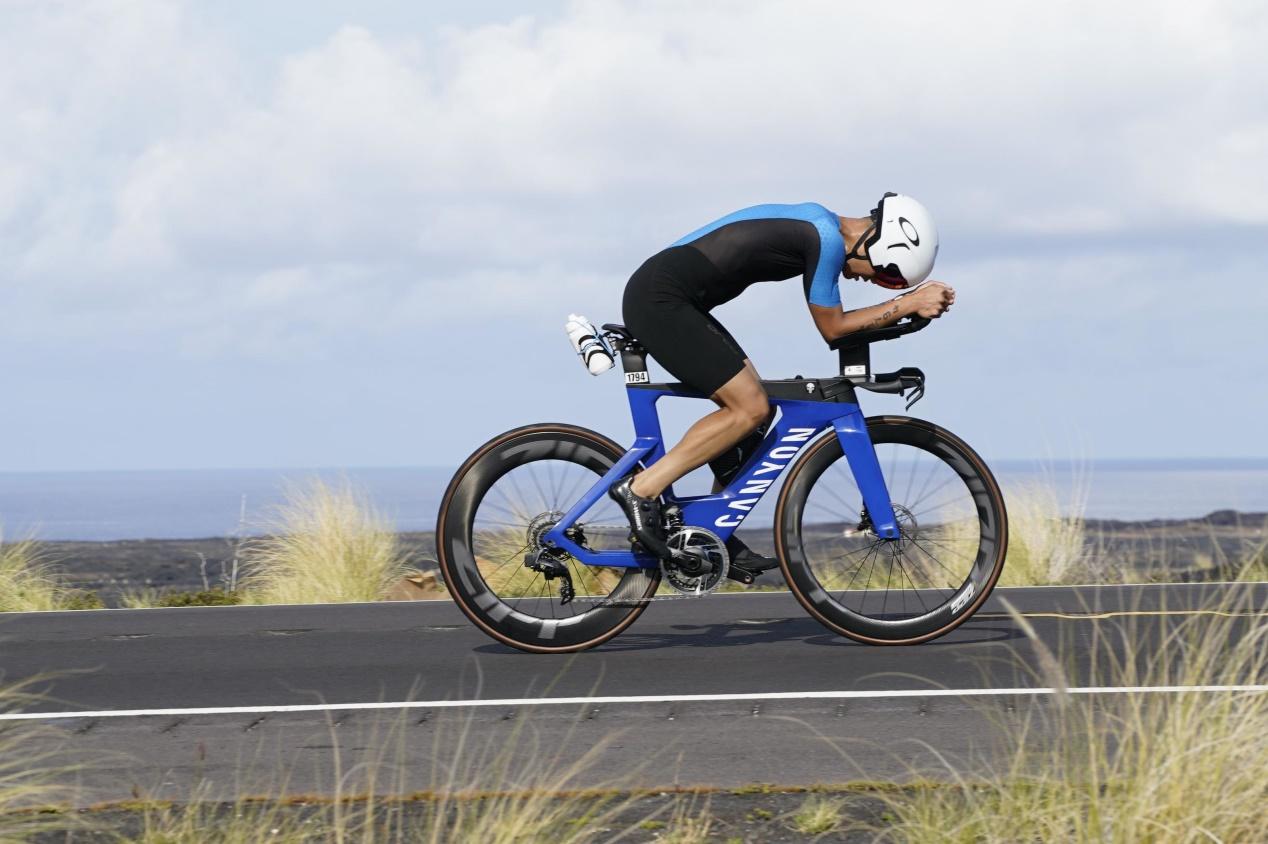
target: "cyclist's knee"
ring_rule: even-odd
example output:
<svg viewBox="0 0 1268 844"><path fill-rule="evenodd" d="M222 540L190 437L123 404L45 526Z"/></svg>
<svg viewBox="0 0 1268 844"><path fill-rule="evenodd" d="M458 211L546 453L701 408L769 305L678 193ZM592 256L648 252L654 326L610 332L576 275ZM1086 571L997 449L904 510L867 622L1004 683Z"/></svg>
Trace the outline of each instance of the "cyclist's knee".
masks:
<svg viewBox="0 0 1268 844"><path fill-rule="evenodd" d="M713 398L730 412L736 426L742 428L741 433L747 433L757 428L769 417L771 409L767 395L761 383L754 374L746 369L738 374L714 394Z"/></svg>
<svg viewBox="0 0 1268 844"><path fill-rule="evenodd" d="M744 434L753 431L766 422L770 414L770 407L765 392L759 388L756 393L746 397L731 408L737 417L738 422L744 427Z"/></svg>

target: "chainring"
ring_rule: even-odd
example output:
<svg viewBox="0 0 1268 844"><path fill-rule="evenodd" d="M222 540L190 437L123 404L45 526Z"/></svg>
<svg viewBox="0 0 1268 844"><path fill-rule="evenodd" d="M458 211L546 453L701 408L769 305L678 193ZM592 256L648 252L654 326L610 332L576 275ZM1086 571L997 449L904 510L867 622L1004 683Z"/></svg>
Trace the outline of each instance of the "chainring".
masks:
<svg viewBox="0 0 1268 844"><path fill-rule="evenodd" d="M686 526L671 532L666 543L671 549L685 553L709 562L713 568L709 571L695 576L685 574L672 560L660 562L663 578L674 590L686 596L699 597L713 592L725 578L730 564L729 556L724 541L712 532L700 527Z"/></svg>

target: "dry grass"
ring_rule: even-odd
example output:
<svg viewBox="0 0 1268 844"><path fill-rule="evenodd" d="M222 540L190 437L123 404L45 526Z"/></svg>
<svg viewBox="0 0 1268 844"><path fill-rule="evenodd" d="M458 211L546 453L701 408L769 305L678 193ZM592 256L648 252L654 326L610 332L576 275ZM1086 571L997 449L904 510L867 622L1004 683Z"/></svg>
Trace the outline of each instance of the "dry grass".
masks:
<svg viewBox="0 0 1268 844"><path fill-rule="evenodd" d="M1232 579L1244 582L1259 582L1268 581L1268 519L1264 520L1254 532L1241 524L1239 519L1239 537L1236 549L1232 554L1225 552L1212 531L1213 564L1220 570L1231 573Z"/></svg>
<svg viewBox="0 0 1268 844"><path fill-rule="evenodd" d="M1268 779L1264 775L1268 749L1268 694L1253 690L1182 693L1129 693L1101 697L1057 695L1052 706L1013 724L998 723L1012 749L1006 764L980 778L965 777L949 764L933 776L951 785L897 791L886 798L896 819L885 837L901 841L974 842L1064 841L1075 842L1261 842L1268 827ZM1143 624L1162 624L1157 617L1114 625L1097 635L1112 640L1117 649L1097 648L1100 662L1092 667L1091 682L1100 685L1141 686L1262 684L1268 676L1268 624L1262 617L1195 615L1162 629L1161 642L1144 651L1140 643L1148 640ZM1067 689L1070 676L1040 642L1032 641L1044 670L1036 684Z"/></svg>
<svg viewBox="0 0 1268 844"><path fill-rule="evenodd" d="M159 607L163 596L163 591L154 587L138 587L124 590L119 595L117 599L118 606L122 608L135 609Z"/></svg>
<svg viewBox="0 0 1268 844"><path fill-rule="evenodd" d="M1096 554L1088 546L1084 520L1089 486L1084 476L1076 476L1068 499L1063 501L1052 478L1014 486L1009 489L1006 496L1009 520L1009 545L1007 558L1000 585L1011 586L1058 584L1080 581L1087 577L1090 562Z"/></svg>
<svg viewBox="0 0 1268 844"><path fill-rule="evenodd" d="M365 495L347 483L331 485L316 479L305 485L288 488L286 503L278 508L271 535L246 541L241 553L247 572L240 585L244 603L260 604L378 601L412 569L389 521L376 511Z"/></svg>
<svg viewBox="0 0 1268 844"><path fill-rule="evenodd" d="M457 740L434 754L430 771L406 764L404 749L412 740L413 719L403 716L375 726L352 743L365 749L358 751L345 750L348 740L331 724L332 749L323 779L329 799L295 800L286 797L288 775L278 776L277 796L221 802L209 788L197 789L189 801L145 805L142 834L124 839L149 844L244 844L261 841L391 842L395 844L446 844L453 841L511 844L522 842L555 842L573 844L613 840L619 831L617 817L632 806L636 797L613 790L620 783L605 780L594 770L605 741L589 748L580 758L570 760L572 741L539 741L526 718L517 724L511 735L483 736L471 716L460 717L437 728L437 747L445 730L456 731Z"/></svg>
<svg viewBox="0 0 1268 844"><path fill-rule="evenodd" d="M255 844L266 841L282 844L297 844L317 840L338 840L331 838L332 830L318 811L309 817L280 802L249 801L243 800L228 805L204 800L195 793L191 802L184 804L148 804L143 807L140 833L130 836L120 836L119 840L144 844L183 844L195 842L210 844Z"/></svg>
<svg viewBox="0 0 1268 844"><path fill-rule="evenodd" d="M841 824L844 802L843 798L819 794L811 794L792 816L792 826L798 832L804 835L823 835L836 829Z"/></svg>
<svg viewBox="0 0 1268 844"><path fill-rule="evenodd" d="M22 612L90 608L92 604L81 591L67 587L59 576L41 543L30 538L5 544L0 534L0 612Z"/></svg>
<svg viewBox="0 0 1268 844"><path fill-rule="evenodd" d="M704 844L709 841L716 825L716 821L710 811L709 801L707 797L701 802L694 795L689 797L681 797L674 803L672 813L662 832L658 834L655 840L664 844ZM649 828L653 822L660 825L659 821L644 822L639 825L643 828Z"/></svg>
<svg viewBox="0 0 1268 844"><path fill-rule="evenodd" d="M1268 581L1268 541L1261 541L1245 555L1239 567L1238 580L1245 582L1261 582Z"/></svg>
<svg viewBox="0 0 1268 844"><path fill-rule="evenodd" d="M66 784L75 778L77 767L65 762L61 750L65 735L37 721L0 722L0 843L28 841L34 834L81 828L85 825L72 815L57 811L32 811L33 807L63 806L73 798L73 788ZM36 678L0 687L0 713L22 711L43 699L35 690L42 678Z"/></svg>

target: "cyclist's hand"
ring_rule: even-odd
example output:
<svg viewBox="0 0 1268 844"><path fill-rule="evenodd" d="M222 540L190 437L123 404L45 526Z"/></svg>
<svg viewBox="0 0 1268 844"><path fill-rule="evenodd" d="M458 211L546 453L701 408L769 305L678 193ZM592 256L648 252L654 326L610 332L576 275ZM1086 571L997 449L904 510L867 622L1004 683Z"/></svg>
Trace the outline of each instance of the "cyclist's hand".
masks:
<svg viewBox="0 0 1268 844"><path fill-rule="evenodd" d="M949 309L955 300L955 291L948 285L935 281L927 281L903 296L911 299L917 315L923 318L938 318Z"/></svg>

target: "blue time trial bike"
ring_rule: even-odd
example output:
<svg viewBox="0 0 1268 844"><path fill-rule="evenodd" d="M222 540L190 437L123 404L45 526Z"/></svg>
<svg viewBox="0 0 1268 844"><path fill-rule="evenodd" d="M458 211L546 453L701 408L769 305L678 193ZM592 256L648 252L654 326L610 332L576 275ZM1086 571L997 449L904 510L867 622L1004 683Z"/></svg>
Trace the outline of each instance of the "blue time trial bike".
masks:
<svg viewBox="0 0 1268 844"><path fill-rule="evenodd" d="M932 423L907 416L862 416L858 391L908 395L908 409L924 395L925 375L914 367L873 374L869 345L926 328L930 320L914 318L896 325L849 335L829 345L839 353L838 375L762 381L776 414L768 433L723 490L691 497L666 490L663 509L671 559L659 560L631 542L628 525L607 491L613 483L666 453L656 403L667 396L709 399L683 385L650 383L644 347L621 325L603 325L603 339L621 358L636 438L628 449L591 430L567 424L536 424L507 431L481 446L458 468L443 497L436 532L438 560L445 583L460 609L485 633L514 648L541 653L578 651L599 645L629 627L654 599L706 595L728 579L750 584L759 573L730 560L725 542L787 471L774 511L774 551L787 587L810 615L838 634L870 644L911 644L932 640L958 627L982 605L1000 577L1007 549L1007 514L999 486L983 460L961 439Z"/></svg>

